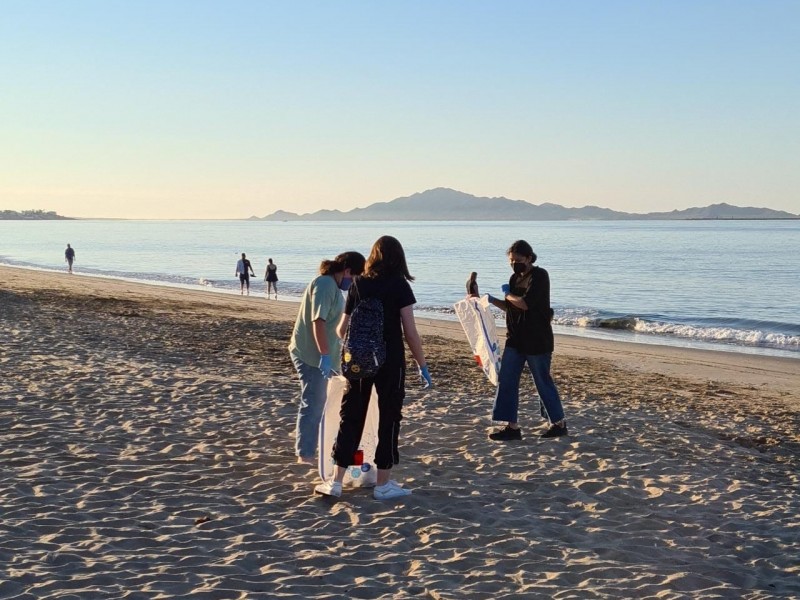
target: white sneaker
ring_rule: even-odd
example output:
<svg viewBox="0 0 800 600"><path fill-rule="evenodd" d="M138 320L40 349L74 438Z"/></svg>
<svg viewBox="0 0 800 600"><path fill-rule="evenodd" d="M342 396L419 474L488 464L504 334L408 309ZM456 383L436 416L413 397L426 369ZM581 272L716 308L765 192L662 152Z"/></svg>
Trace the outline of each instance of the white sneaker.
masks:
<svg viewBox="0 0 800 600"><path fill-rule="evenodd" d="M371 481L366 481L360 485L360 487L365 488L374 488L377 486L377 482L374 480L369 480ZM394 480L390 480L389 484L390 483L397 485L399 487L403 487L403 484L401 484Z"/></svg>
<svg viewBox="0 0 800 600"><path fill-rule="evenodd" d="M315 492L327 496L340 497L342 493L342 482L337 482L332 479L331 480L318 484L315 488Z"/></svg>
<svg viewBox="0 0 800 600"><path fill-rule="evenodd" d="M378 500L386 500L398 498L411 495L412 490L401 487L395 480L391 480L384 485L375 487L373 493L374 498Z"/></svg>

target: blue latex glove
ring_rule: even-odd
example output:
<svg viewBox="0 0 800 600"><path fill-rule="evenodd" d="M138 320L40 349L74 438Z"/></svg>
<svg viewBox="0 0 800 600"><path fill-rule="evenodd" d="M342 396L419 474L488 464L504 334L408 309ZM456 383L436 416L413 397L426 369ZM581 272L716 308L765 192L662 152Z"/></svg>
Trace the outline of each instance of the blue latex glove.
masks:
<svg viewBox="0 0 800 600"><path fill-rule="evenodd" d="M427 365L424 365L418 369L423 383L423 388L429 388L433 386L432 380L428 369Z"/></svg>
<svg viewBox="0 0 800 600"><path fill-rule="evenodd" d="M322 354L320 358L319 368L324 378L327 379L331 377L332 368L331 359L330 355L326 354Z"/></svg>
<svg viewBox="0 0 800 600"><path fill-rule="evenodd" d="M504 284L501 286L501 290L504 295L506 295L510 294L510 285L508 284Z"/></svg>
<svg viewBox="0 0 800 600"><path fill-rule="evenodd" d="M490 294L486 294L487 298L490 303L494 301L496 301L499 300Z"/></svg>

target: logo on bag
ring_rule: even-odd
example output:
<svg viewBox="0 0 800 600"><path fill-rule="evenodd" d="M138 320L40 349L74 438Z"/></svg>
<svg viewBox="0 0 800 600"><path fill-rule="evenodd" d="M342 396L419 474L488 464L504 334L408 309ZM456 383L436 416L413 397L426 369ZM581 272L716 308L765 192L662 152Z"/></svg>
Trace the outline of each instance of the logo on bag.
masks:
<svg viewBox="0 0 800 600"><path fill-rule="evenodd" d="M353 310L342 347L342 374L353 379L357 379L374 376L385 362L386 356L386 347L383 330L384 318L383 304L378 297L369 297L359 301Z"/></svg>

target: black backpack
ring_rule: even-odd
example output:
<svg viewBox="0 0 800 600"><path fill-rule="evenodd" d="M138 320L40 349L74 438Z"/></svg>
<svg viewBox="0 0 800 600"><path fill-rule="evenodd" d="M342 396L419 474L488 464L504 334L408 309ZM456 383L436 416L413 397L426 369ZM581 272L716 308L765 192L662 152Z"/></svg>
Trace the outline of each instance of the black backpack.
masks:
<svg viewBox="0 0 800 600"><path fill-rule="evenodd" d="M372 296L358 300L353 310L342 346L342 374L349 379L361 379L367 377L374 377L386 360L386 345L384 337L384 314L383 301L378 297Z"/></svg>

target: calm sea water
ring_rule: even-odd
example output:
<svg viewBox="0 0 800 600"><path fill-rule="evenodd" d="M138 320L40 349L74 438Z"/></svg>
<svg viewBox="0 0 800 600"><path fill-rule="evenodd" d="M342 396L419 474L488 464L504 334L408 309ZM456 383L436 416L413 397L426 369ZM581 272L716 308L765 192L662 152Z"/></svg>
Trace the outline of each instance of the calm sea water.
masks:
<svg viewBox="0 0 800 600"><path fill-rule="evenodd" d="M558 332L641 342L715 348L800 358L800 221L529 222L274 223L241 221L130 221L82 220L74 221L0 221L0 263L43 269L64 269L63 250L70 242L77 252L76 273L112 277L238 293L235 264L240 252L246 252L259 276L250 293L263 293L263 273L269 256L278 264L279 291L284 299L298 298L322 259L350 249L368 254L372 241L387 233L400 239L405 247L420 311L439 318L454 319L451 304L464 296L464 283L470 271L477 271L481 293L498 293L510 272L504 252L514 239L528 239L539 256L537 264L549 270Z"/></svg>

